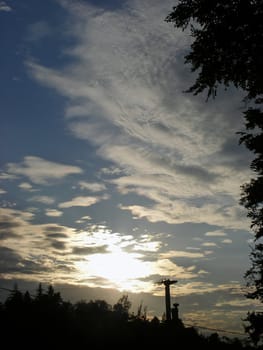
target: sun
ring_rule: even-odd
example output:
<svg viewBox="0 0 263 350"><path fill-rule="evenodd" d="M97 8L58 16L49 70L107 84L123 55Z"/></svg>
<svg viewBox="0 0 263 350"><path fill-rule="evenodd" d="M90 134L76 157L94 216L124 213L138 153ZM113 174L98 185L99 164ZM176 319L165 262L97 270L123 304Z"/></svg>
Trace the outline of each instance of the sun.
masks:
<svg viewBox="0 0 263 350"><path fill-rule="evenodd" d="M140 289L139 285L143 283L139 279L146 277L152 274L152 267L150 263L142 260L142 255L135 253L128 253L121 250L121 248L116 248L109 253L89 255L86 260L78 267L83 271L85 268L87 275L108 280L110 286L117 288L120 290L129 290L133 292L136 292L138 288Z"/></svg>

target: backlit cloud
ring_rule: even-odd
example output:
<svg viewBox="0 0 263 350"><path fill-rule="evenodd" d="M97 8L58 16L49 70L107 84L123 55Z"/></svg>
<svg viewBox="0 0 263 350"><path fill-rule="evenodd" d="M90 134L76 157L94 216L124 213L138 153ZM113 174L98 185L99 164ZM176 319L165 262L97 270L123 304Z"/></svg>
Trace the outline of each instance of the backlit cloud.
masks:
<svg viewBox="0 0 263 350"><path fill-rule="evenodd" d="M217 231L210 231L205 233L205 236L214 237L219 237L226 236L228 235L224 232L220 230L215 230Z"/></svg>
<svg viewBox="0 0 263 350"><path fill-rule="evenodd" d="M238 147L230 147L230 142L241 125L238 118L234 118L240 98L238 94L232 96L231 104L224 95L206 105L198 98L194 99L182 93L190 84L191 77L183 63L182 54L189 43L189 39L164 21L170 3L170 9L174 5L171 0L164 5L159 3L149 6L148 0L129 1L129 6L115 11L101 11L88 3L61 1L72 16L71 33L76 39L76 43L69 52L73 62L69 65L56 70L32 61L27 63L34 78L70 99L65 112L66 121L73 134L78 138L87 140L96 146L98 156L115 164L117 169L122 169L122 176L116 174L115 178L110 180L121 194L134 193L154 201L155 205L149 207L137 202L120 208L130 211L135 218L145 218L151 222L166 222L172 224L188 222L203 223L238 229L249 227L245 212L237 204L241 184L247 179L249 167L242 166L244 171L237 173L236 168L248 162L248 155ZM82 188L93 190L82 182Z"/></svg>
<svg viewBox="0 0 263 350"><path fill-rule="evenodd" d="M205 101L205 97L183 93L195 80L184 60L191 41L186 31L182 33L164 20L175 1L144 0L108 1L56 0L48 2L48 22L33 0L30 9L20 4L3 23L5 28L16 26L18 17L21 30L14 33L6 29L7 41L13 49L22 38L24 56L18 49L16 57L17 69L25 63L28 76L17 76L10 82L17 88L5 90L9 98L4 100L3 109L9 111L9 101L16 100L11 116L7 113L8 122L12 122L8 133L4 133L3 144L8 144L5 164L0 171L1 190L0 231L0 269L7 284L17 280L27 283L38 282L70 285L72 295L87 288L104 299L108 288L144 294L146 302L154 300L151 312L161 315L164 308L164 285L155 283L165 278L179 280L171 289L171 296L177 299L184 319L191 318L206 326L210 323L232 327L240 325L240 317L246 306L242 299L241 272L248 264L249 221L244 208L239 205L240 186L252 176L249 167L251 156L244 146L239 145L237 131L244 128L240 102L244 96L231 87L228 92L218 91L217 99ZM2 63L11 71L3 79L14 76L13 59ZM9 1L0 1L0 11L8 11ZM28 149L34 150L31 156Z"/></svg>
<svg viewBox="0 0 263 350"><path fill-rule="evenodd" d="M72 198L72 200L60 203L58 206L60 207L58 208L69 208L75 206L82 206L87 207L92 205L98 202L103 199L106 199L105 195L104 197L85 196L80 196Z"/></svg>
<svg viewBox="0 0 263 350"><path fill-rule="evenodd" d="M15 176L20 175L28 177L33 183L38 184L49 184L49 181L56 180L60 179L69 175L82 173L82 169L78 167L59 163L52 162L39 157L31 156L26 156L21 163L8 163L6 167L8 174L15 175Z"/></svg>
<svg viewBox="0 0 263 350"><path fill-rule="evenodd" d="M59 217L64 214L62 213L64 212L54 209L46 209L45 214L47 215L45 216L54 217Z"/></svg>
<svg viewBox="0 0 263 350"><path fill-rule="evenodd" d="M194 258L203 258L204 256L204 254L202 253L193 252L181 251L168 251L165 253L160 254L160 258L175 258L180 257L193 259Z"/></svg>
<svg viewBox="0 0 263 350"><path fill-rule="evenodd" d="M23 190L31 191L33 188L33 187L30 183L24 182L21 183L17 186Z"/></svg>

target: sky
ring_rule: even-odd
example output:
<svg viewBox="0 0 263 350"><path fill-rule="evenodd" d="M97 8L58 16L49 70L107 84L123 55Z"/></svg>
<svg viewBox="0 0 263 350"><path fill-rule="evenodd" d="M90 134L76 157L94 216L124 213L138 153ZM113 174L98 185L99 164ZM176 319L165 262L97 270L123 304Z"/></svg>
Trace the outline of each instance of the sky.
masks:
<svg viewBox="0 0 263 350"><path fill-rule="evenodd" d="M206 99L206 93L195 96L185 92L195 81L195 73L183 62L191 44L189 33L178 30L164 20L175 4L176 0L44 0L0 0L1 79L0 112L1 119L0 160L0 288L11 288L17 283L19 288L34 293L39 282L46 286L51 284L67 299L75 301L101 299L113 303L127 293L135 310L142 301L149 317L161 317L165 309L163 285L156 283L166 278L178 280L171 288L171 303L179 303L179 315L185 324L243 332L243 319L249 311L259 307L254 301L246 298L244 274L250 265L249 256L253 235L244 209L239 203L241 187L252 175L249 169L252 156L239 142L238 132L244 129L242 93L231 87L227 90L219 89L216 99ZM1 289L0 298L6 298L6 292Z"/></svg>

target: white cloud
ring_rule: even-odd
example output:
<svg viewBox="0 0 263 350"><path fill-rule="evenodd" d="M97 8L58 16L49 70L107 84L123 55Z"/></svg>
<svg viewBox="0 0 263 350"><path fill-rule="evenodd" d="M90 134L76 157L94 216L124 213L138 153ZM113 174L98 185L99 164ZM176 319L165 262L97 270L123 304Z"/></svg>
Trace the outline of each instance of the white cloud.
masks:
<svg viewBox="0 0 263 350"><path fill-rule="evenodd" d="M227 244L231 244L232 242L232 240L230 239L225 239L221 241L222 243Z"/></svg>
<svg viewBox="0 0 263 350"><path fill-rule="evenodd" d="M106 197L102 197L86 196L80 196L72 198L72 200L64 202L59 204L59 208L69 208L75 206L82 206L87 207L92 205L98 202L102 199L106 199Z"/></svg>
<svg viewBox="0 0 263 350"><path fill-rule="evenodd" d="M95 145L99 156L113 163L125 176L116 175L112 182L120 193L124 194L132 192L152 200L155 204L149 207L136 203L120 207L130 211L137 218L145 218L152 222L182 223L186 222L205 223L228 228L249 229L249 224L244 211L239 206L240 185L247 180L249 172L249 154L239 148L235 132L241 128L239 105L241 98L239 94L232 94L228 100L224 94L215 101L209 101L206 105L203 99L181 93L192 84L192 77L183 62L182 57L189 45L189 37L164 21L168 11L175 3L171 0L163 2L146 0L137 1L131 0L118 11L101 11L87 3L61 1L72 15L71 31L77 42L68 52L72 59L71 64L60 69L52 69L33 62L28 62L28 66L35 79L56 90L70 99L65 115L69 128L76 137L88 140Z"/></svg>
<svg viewBox="0 0 263 350"><path fill-rule="evenodd" d="M47 215L45 216L54 217L60 217L63 213L64 212L54 209L46 209L45 214Z"/></svg>
<svg viewBox="0 0 263 350"><path fill-rule="evenodd" d="M201 244L202 246L207 247L217 247L217 244L213 242L205 242Z"/></svg>
<svg viewBox="0 0 263 350"><path fill-rule="evenodd" d="M7 167L7 172L13 176L22 175L28 177L33 183L38 184L49 184L51 180L56 180L61 179L69 175L82 173L82 169L78 167L59 163L52 162L39 157L31 156L26 156L21 163L8 163L6 167Z"/></svg>
<svg viewBox="0 0 263 350"><path fill-rule="evenodd" d="M31 191L33 187L30 183L24 182L22 183L21 183L17 186L20 188L24 190L26 190Z"/></svg>
<svg viewBox="0 0 263 350"><path fill-rule="evenodd" d="M0 188L0 195L6 193L8 192L6 191L5 190Z"/></svg>
<svg viewBox="0 0 263 350"><path fill-rule="evenodd" d="M216 230L214 231L210 231L205 233L205 236L212 237L219 237L226 236L226 233L220 230Z"/></svg>
<svg viewBox="0 0 263 350"><path fill-rule="evenodd" d="M81 182L80 180L79 185L82 190L88 190L92 192L98 192L102 191L106 189L106 186L104 184L98 183L93 183L82 181Z"/></svg>
<svg viewBox="0 0 263 350"><path fill-rule="evenodd" d="M128 206L120 205L120 209L131 211L135 219L142 218L147 218L148 221L153 222L158 222L162 221L171 224L181 224L186 222L205 223L212 225L216 225L228 228L236 228L243 229L246 224L246 219L245 215L241 220L238 216L229 217L229 221L225 218L228 217L224 211L222 213L220 204L214 205L211 204L200 207L196 207L190 204L185 203L182 201L170 200L168 198L165 200L159 201L159 203L150 207L139 205L132 205Z"/></svg>
<svg viewBox="0 0 263 350"><path fill-rule="evenodd" d="M205 254L197 252L178 251L175 250L173 251L169 251L160 254L160 258L182 258L180 257L187 258L191 258L189 259L198 258L203 258Z"/></svg>

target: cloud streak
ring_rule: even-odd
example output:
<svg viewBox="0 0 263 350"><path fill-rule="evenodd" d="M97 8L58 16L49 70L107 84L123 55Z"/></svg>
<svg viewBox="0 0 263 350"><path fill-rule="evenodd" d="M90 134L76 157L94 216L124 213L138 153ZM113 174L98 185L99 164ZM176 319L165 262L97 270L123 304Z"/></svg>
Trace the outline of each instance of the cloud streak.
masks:
<svg viewBox="0 0 263 350"><path fill-rule="evenodd" d="M241 125L234 116L239 112L237 107L241 96L235 93L230 101L223 95L215 102L205 105L201 98L192 98L181 91L190 85L190 75L183 63L183 54L189 43L187 37L164 22L168 7L172 8L173 3L168 1L165 5L156 2L150 6L147 0L139 2L129 0L129 6L115 11L102 11L88 4L63 1L62 3L72 15L71 32L78 43L69 51L74 63L59 70L48 68L34 62L28 62L28 66L35 79L59 92L71 100L65 114L69 129L78 138L89 140L95 145L99 156L114 163L126 173L126 177L116 177L112 182L122 194L133 192L153 200L155 204L151 208L135 204L121 207L131 212L137 218L147 218L150 222L164 221L168 223L197 222L205 222L224 227L239 228L247 228L248 224L243 211L237 205L241 184L247 179L248 171L236 172L237 162L230 162L235 159L240 149L228 153L227 145ZM248 163L248 157L244 151L242 161ZM171 212L171 203L176 203L174 212Z"/></svg>
<svg viewBox="0 0 263 350"><path fill-rule="evenodd" d="M11 176L24 176L29 178L33 183L45 185L49 184L49 181L61 179L69 175L82 173L82 169L78 167L59 163L52 162L39 157L33 156L26 156L21 163L8 163L6 167L8 174L11 174Z"/></svg>
<svg viewBox="0 0 263 350"><path fill-rule="evenodd" d="M102 199L106 199L108 198L107 196L101 197L83 196L77 196L79 197L72 198L72 200L60 203L58 206L60 208L68 208L76 206L80 206L87 207L92 205L98 202Z"/></svg>

